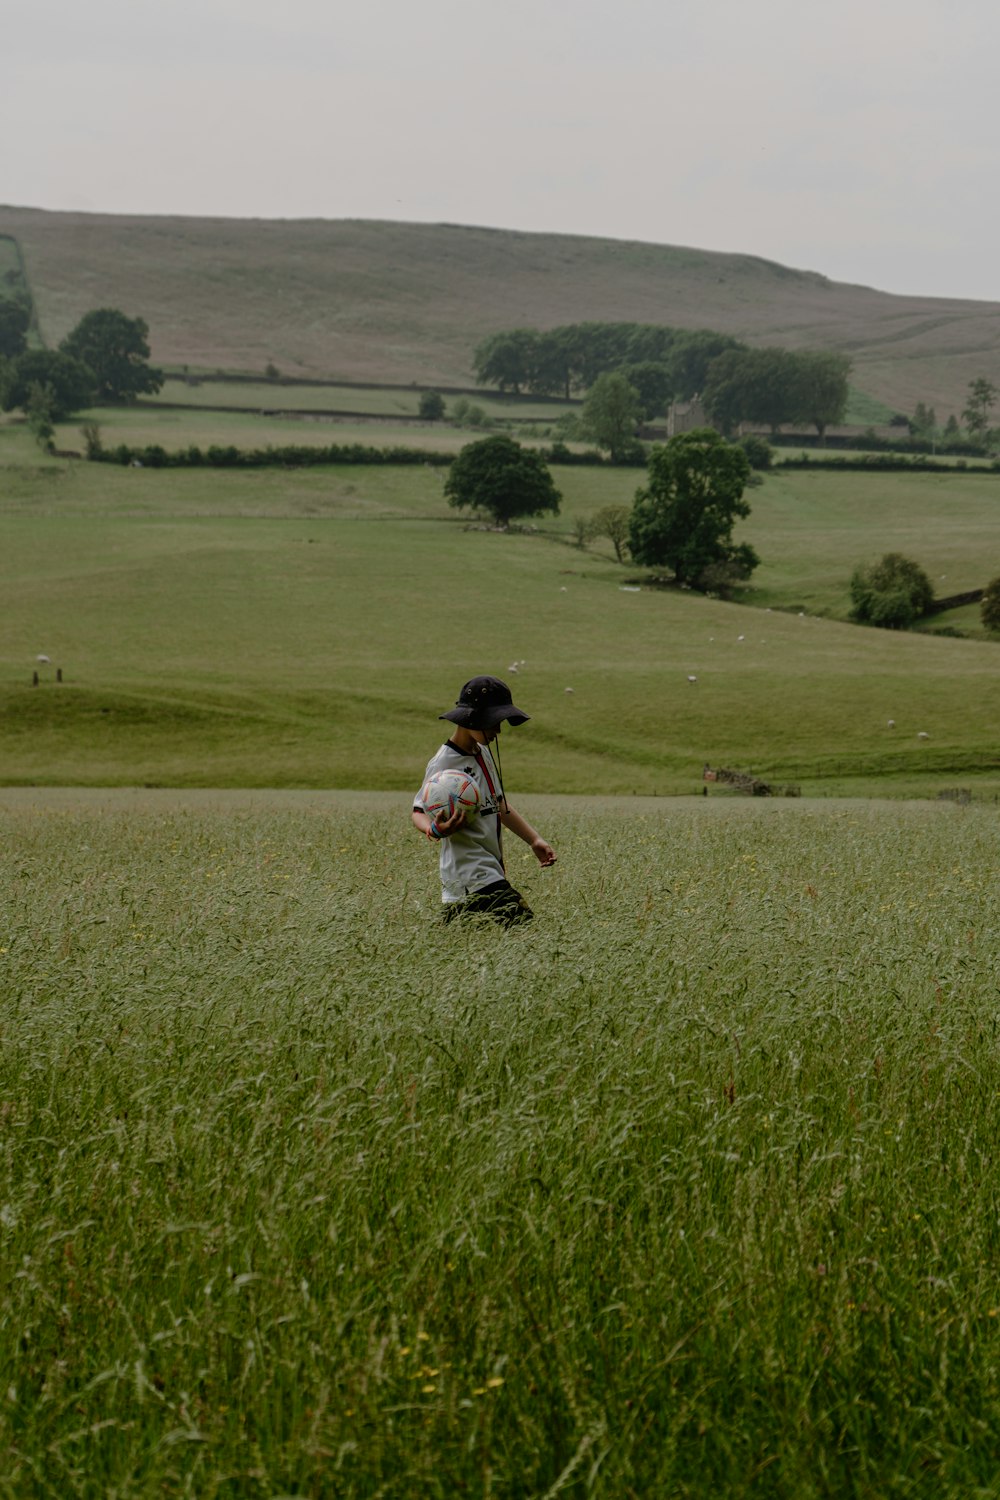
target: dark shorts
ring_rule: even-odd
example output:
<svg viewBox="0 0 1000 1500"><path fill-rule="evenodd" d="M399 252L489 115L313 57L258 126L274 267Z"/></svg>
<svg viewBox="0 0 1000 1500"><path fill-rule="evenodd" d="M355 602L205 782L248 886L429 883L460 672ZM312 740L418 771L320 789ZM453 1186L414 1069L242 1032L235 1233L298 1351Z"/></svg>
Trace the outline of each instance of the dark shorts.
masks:
<svg viewBox="0 0 1000 1500"><path fill-rule="evenodd" d="M447 923L459 918L478 916L486 917L504 926L511 926L531 920L534 914L522 896L504 879L488 885L463 901L446 903L442 919Z"/></svg>

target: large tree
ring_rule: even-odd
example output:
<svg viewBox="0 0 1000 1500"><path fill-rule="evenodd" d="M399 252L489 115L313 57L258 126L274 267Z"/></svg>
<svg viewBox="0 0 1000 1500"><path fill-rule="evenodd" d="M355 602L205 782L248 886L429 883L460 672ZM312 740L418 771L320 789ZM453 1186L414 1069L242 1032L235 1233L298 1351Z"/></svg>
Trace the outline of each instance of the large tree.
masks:
<svg viewBox="0 0 1000 1500"><path fill-rule="evenodd" d="M967 428L971 436L980 440L986 437L989 427L990 412L997 399L998 393L996 385L985 378L981 377L969 383L968 392L968 403L962 413Z"/></svg>
<svg viewBox="0 0 1000 1500"><path fill-rule="evenodd" d="M664 416L672 396L672 377L668 364L661 362L644 360L623 365L618 371L635 390L639 396L642 418L648 421Z"/></svg>
<svg viewBox="0 0 1000 1500"><path fill-rule="evenodd" d="M117 309L104 308L91 311L84 316L60 346L63 352L79 360L92 371L98 400L129 401L139 395L158 391L163 383L163 372L149 365L148 324L141 318L130 318Z"/></svg>
<svg viewBox="0 0 1000 1500"><path fill-rule="evenodd" d="M558 513L561 498L544 461L537 452L525 448L509 437L500 435L483 439L465 446L451 465L444 489L449 504L456 508L470 508L487 512L498 525L506 525L515 518L534 515L547 511Z"/></svg>
<svg viewBox="0 0 1000 1500"><path fill-rule="evenodd" d="M846 356L827 351L796 353L793 357L796 417L814 425L820 438L824 443L827 426L842 421L846 410L849 392L848 379L852 361Z"/></svg>
<svg viewBox="0 0 1000 1500"><path fill-rule="evenodd" d="M718 584L725 575L731 580L748 577L759 560L752 546L732 542L732 529L736 519L748 516L751 508L742 496L751 472L746 454L710 428L680 434L653 449L649 460L647 485L637 491L630 520L629 544L634 562L647 566L671 568L678 582L699 588Z"/></svg>
<svg viewBox="0 0 1000 1500"><path fill-rule="evenodd" d="M712 361L729 350L746 349L745 345L734 337L709 330L695 330L679 334L673 344L668 359L675 399L684 401L692 399L703 391Z"/></svg>
<svg viewBox="0 0 1000 1500"><path fill-rule="evenodd" d="M27 304L20 300L0 296L0 357L13 358L24 352L27 347L27 335L30 324L31 312Z"/></svg>
<svg viewBox="0 0 1000 1500"><path fill-rule="evenodd" d="M493 334L482 341L476 348L473 358L476 382L480 385L495 385L502 391L511 390L516 395L531 383L537 362L538 332L529 328L521 328Z"/></svg>
<svg viewBox="0 0 1000 1500"><path fill-rule="evenodd" d="M38 391L45 391L51 419L58 420L89 405L93 398L94 384L90 370L78 360L63 352L37 349L28 351L6 363L0 385L0 407L7 411L19 409L27 412L38 407Z"/></svg>
<svg viewBox="0 0 1000 1500"><path fill-rule="evenodd" d="M623 458L634 445L636 429L641 419L642 409L639 393L620 372L607 372L597 377L590 389L583 406L581 427L585 434L601 448L609 452L613 461Z"/></svg>

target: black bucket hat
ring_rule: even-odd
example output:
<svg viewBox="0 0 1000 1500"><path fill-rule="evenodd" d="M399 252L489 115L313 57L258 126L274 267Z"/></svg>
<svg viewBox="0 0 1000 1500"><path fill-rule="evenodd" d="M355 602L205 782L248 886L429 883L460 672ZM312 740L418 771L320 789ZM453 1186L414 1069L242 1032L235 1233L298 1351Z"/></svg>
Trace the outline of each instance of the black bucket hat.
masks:
<svg viewBox="0 0 1000 1500"><path fill-rule="evenodd" d="M462 688L455 707L439 717L453 722L465 728L482 730L494 728L506 719L514 727L527 721L530 717L513 705L510 690L504 682L492 676L484 675L469 680Z"/></svg>

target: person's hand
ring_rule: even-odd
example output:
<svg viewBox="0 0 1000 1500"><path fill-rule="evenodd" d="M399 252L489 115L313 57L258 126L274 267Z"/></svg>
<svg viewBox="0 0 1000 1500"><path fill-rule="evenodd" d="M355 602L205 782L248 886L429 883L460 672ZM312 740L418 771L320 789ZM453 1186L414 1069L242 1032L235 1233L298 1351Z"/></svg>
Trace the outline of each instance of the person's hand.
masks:
<svg viewBox="0 0 1000 1500"><path fill-rule="evenodd" d="M463 809L457 808L450 816L436 821L435 826L438 837L443 838L449 837L460 829L465 821L465 813Z"/></svg>
<svg viewBox="0 0 1000 1500"><path fill-rule="evenodd" d="M537 838L530 847L543 868L552 866L557 860L557 855L551 846L543 838Z"/></svg>

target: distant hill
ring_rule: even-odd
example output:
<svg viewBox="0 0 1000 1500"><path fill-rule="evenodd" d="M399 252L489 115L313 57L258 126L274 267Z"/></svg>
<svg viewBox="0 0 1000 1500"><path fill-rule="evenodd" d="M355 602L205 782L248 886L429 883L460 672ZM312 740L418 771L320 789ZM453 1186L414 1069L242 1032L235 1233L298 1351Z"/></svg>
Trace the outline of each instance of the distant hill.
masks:
<svg viewBox="0 0 1000 1500"><path fill-rule="evenodd" d="M616 240L459 227L364 221L279 221L92 215L0 206L0 232L19 241L45 339L54 344L92 307L114 305L149 322L154 360L170 366L261 372L270 360L285 374L406 383L468 385L472 349L484 334L510 326L549 326L581 320L625 320L719 329L756 343L841 350L854 359L853 384L880 402L908 414L920 400L936 407L940 421L962 409L969 380L983 375L1000 385L1000 303L892 295L748 256Z"/></svg>

